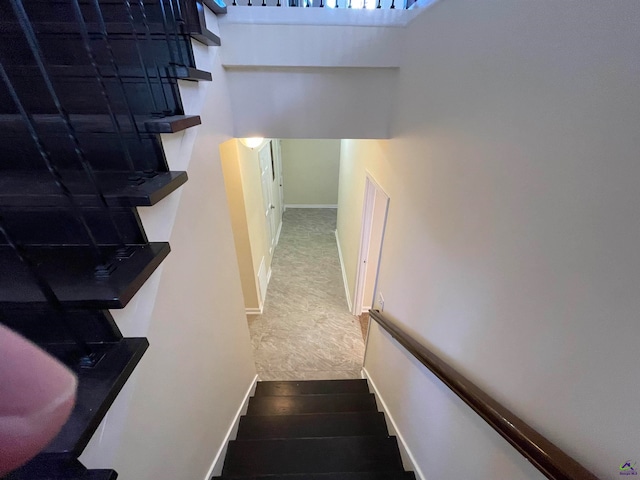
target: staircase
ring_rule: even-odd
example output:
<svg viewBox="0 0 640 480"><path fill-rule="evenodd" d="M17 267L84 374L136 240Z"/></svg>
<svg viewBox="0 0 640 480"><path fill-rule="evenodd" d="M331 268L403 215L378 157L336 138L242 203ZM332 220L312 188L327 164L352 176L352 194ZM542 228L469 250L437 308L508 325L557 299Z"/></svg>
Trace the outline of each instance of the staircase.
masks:
<svg viewBox="0 0 640 480"><path fill-rule="evenodd" d="M377 411L374 395L369 392L366 380L258 382L254 396L249 401L247 414L241 418L236 440L230 441L224 463L222 475L213 479L226 480L260 479L269 480L297 480L307 478L322 480L415 480L415 473L404 471L396 438L389 436L383 413Z"/></svg>
<svg viewBox="0 0 640 480"><path fill-rule="evenodd" d="M159 134L171 134L200 124L200 117L184 114L178 81L211 81L211 73L197 69L191 40L208 45L220 45L220 39L206 28L204 6L221 15L226 7L211 0L105 0L5 0L0 3L0 322L19 332L64 362L79 378L77 403L69 421L49 446L30 463L6 477L15 480L113 480L118 475L112 470L88 470L77 460L149 345L147 338L124 338L108 309L123 309L171 251L168 242L149 242L136 208L152 207L188 181L186 172L170 171Z"/></svg>

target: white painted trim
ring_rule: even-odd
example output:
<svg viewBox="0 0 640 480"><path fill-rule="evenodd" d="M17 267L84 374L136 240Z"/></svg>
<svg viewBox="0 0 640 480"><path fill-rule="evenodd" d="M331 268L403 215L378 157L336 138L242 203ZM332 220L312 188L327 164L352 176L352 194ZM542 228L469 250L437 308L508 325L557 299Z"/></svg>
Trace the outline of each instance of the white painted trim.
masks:
<svg viewBox="0 0 640 480"><path fill-rule="evenodd" d="M260 315L262 314L264 309L263 306L259 308L251 307L253 308L245 308L245 314L248 315Z"/></svg>
<svg viewBox="0 0 640 480"><path fill-rule="evenodd" d="M281 221L280 222L276 236L275 242L275 246L277 246L279 242L280 235L282 230L283 220L284 219L280 218Z"/></svg>
<svg viewBox="0 0 640 480"><path fill-rule="evenodd" d="M228 444L232 437L235 437L241 416L246 412L249 400L254 392L258 379L258 375L256 374L252 381L234 418L225 436L223 441L218 450L210 468L204 480L210 480L214 475L218 475L222 472L222 468Z"/></svg>
<svg viewBox="0 0 640 480"><path fill-rule="evenodd" d="M268 277L269 273L265 271L265 257L263 256L260 263L257 275L258 286L259 292L259 302L260 308L263 308L264 303L266 299L267 290L268 288ZM264 286L262 279L264 276Z"/></svg>
<svg viewBox="0 0 640 480"><path fill-rule="evenodd" d="M372 379L365 366L362 370L364 376L368 381L378 402L384 413L390 427L390 433L397 437L399 448L404 455L402 455L405 464L404 466L405 470L415 471L414 472L418 480L425 480L425 476L416 462L415 457L407 444L394 419L390 413L388 408L375 383Z"/></svg>
<svg viewBox="0 0 640 480"><path fill-rule="evenodd" d="M285 204L285 210L288 208L312 208L333 209L337 209L339 205L335 204Z"/></svg>
<svg viewBox="0 0 640 480"><path fill-rule="evenodd" d="M272 270L271 265L267 274L267 287L269 283L272 276ZM265 295L265 299L266 301L266 297Z"/></svg>
<svg viewBox="0 0 640 480"><path fill-rule="evenodd" d="M345 295L347 300L349 312L353 311L352 310L352 301L350 295L347 278L343 257L341 249L340 242L337 229L335 231L336 242L338 251L342 274L343 279L343 283L345 290Z"/></svg>

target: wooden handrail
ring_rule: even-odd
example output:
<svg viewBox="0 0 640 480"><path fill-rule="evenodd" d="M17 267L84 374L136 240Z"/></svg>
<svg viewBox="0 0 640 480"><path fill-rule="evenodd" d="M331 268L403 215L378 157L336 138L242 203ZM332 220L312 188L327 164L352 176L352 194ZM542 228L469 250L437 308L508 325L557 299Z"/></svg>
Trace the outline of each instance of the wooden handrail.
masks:
<svg viewBox="0 0 640 480"><path fill-rule="evenodd" d="M596 476L509 410L457 371L438 356L397 326L377 310L369 310L370 317L374 320L408 351L457 395L542 473L548 478L554 480L597 480Z"/></svg>

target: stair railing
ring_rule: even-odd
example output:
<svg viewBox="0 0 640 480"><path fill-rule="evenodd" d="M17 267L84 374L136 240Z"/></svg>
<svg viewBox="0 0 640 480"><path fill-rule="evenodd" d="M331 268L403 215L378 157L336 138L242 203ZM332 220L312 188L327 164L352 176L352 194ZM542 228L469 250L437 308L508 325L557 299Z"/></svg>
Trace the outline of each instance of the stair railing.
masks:
<svg viewBox="0 0 640 480"><path fill-rule="evenodd" d="M482 418L543 474L548 478L554 480L597 480L596 476L483 390L465 377L437 355L412 337L379 311L369 310L370 318L376 322L474 411Z"/></svg>
<svg viewBox="0 0 640 480"><path fill-rule="evenodd" d="M26 39L39 71L46 85L46 89L54 104L60 118L63 122L68 140L72 142L77 159L91 184L101 209L105 214L110 223L118 243L118 256L128 256L127 248L123 237L112 210L107 203L103 190L97 179L96 172L88 160L81 145L74 125L56 90L47 66L46 61L32 24L23 5L23 0L12 0L11 3ZM107 277L110 273L110 268L103 268L99 265L95 272ZM23 114L23 119L28 122L28 115ZM14 101L18 102L16 94Z"/></svg>
<svg viewBox="0 0 640 480"><path fill-rule="evenodd" d="M397 3L396 0L283 0L262 0L261 3L250 0L233 0L231 6L238 6L278 7L313 8L342 9L388 9L392 10L397 9L408 9L418 1L416 0L399 0Z"/></svg>

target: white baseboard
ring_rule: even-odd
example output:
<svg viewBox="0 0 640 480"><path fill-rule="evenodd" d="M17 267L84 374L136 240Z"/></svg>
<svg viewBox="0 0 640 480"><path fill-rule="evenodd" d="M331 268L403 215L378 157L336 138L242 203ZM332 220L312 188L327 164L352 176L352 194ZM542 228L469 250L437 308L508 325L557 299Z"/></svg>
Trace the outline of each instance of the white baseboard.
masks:
<svg viewBox="0 0 640 480"><path fill-rule="evenodd" d="M423 473L417 464L414 456L397 426L396 422L389 412L389 410L384 400L367 370L364 366L362 370L363 375L368 381L378 402L384 413L387 420L387 423L390 427L390 433L397 437L398 443L403 461L405 470L414 471L417 479L420 480L425 480Z"/></svg>
<svg viewBox="0 0 640 480"><path fill-rule="evenodd" d="M335 204L285 204L284 206L286 211L287 208L314 208L333 209L337 209L339 205Z"/></svg>
<svg viewBox="0 0 640 480"><path fill-rule="evenodd" d="M281 218L281 222L280 223L276 234L275 245L276 246L278 245L280 236L281 234L283 222Z"/></svg>
<svg viewBox="0 0 640 480"><path fill-rule="evenodd" d="M338 230L335 230L335 234L338 251L342 274L345 291L345 295L347 300L349 312L352 312L352 301L350 295L345 267L338 234Z"/></svg>
<svg viewBox="0 0 640 480"><path fill-rule="evenodd" d="M221 445L218 450L210 468L204 480L210 480L212 476L217 476L221 474L228 443L237 433L240 417L246 413L249 400L254 392L258 378L258 375L256 374L250 385L238 410L229 428Z"/></svg>
<svg viewBox="0 0 640 480"><path fill-rule="evenodd" d="M259 308L252 307L254 308L245 308L245 315L261 315L263 312L264 308L263 306Z"/></svg>

